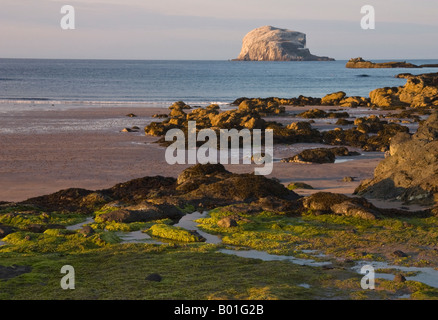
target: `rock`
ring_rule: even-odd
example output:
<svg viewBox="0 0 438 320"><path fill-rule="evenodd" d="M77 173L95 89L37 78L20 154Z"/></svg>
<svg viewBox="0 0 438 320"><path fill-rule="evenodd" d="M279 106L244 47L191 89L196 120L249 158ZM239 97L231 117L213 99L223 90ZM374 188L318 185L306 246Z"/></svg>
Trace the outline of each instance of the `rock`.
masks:
<svg viewBox="0 0 438 320"><path fill-rule="evenodd" d="M83 226L79 231L79 233L83 234L85 238L86 237L93 235L95 232L95 231L91 226Z"/></svg>
<svg viewBox="0 0 438 320"><path fill-rule="evenodd" d="M380 88L370 92L370 99L371 103L381 108L394 108L400 106L409 106L415 108L433 106L438 105L438 73L430 73L428 74L423 74L412 76L405 76L407 83L403 86L395 88Z"/></svg>
<svg viewBox="0 0 438 320"><path fill-rule="evenodd" d="M156 118L167 118L170 116L167 114L155 114L151 117Z"/></svg>
<svg viewBox="0 0 438 320"><path fill-rule="evenodd" d="M375 213L370 210L350 201L346 201L339 204L335 204L331 206L331 211L335 214L339 214L345 216L350 216L354 217L368 220L372 220L376 219L376 217Z"/></svg>
<svg viewBox="0 0 438 320"><path fill-rule="evenodd" d="M44 225L38 224L30 224L26 226L25 229L27 231L35 233L42 233L47 229Z"/></svg>
<svg viewBox="0 0 438 320"><path fill-rule="evenodd" d="M334 153L330 149L326 148L317 148L315 149L307 149L292 157L282 159L281 162L286 162L309 163L316 163L320 164L327 163L334 163L336 157Z"/></svg>
<svg viewBox="0 0 438 320"><path fill-rule="evenodd" d="M14 228L4 225L1 225L0 223L0 239L1 239L7 236L7 235L12 233L15 232Z"/></svg>
<svg viewBox="0 0 438 320"><path fill-rule="evenodd" d="M122 132L132 132L133 130L129 128L125 128L120 131Z"/></svg>
<svg viewBox="0 0 438 320"><path fill-rule="evenodd" d="M181 218L183 214L180 210L173 206L164 204L160 205L155 205L147 203L143 203L135 206L126 207L123 209L117 210L102 214L98 216L98 220L104 222L118 222L122 223L143 222L165 219L170 219L177 220Z"/></svg>
<svg viewBox="0 0 438 320"><path fill-rule="evenodd" d="M282 159L281 161L284 162L312 163L320 163L318 164L327 163L334 163L337 156L346 156L357 155L357 153L349 152L348 148L342 147L336 147L334 148L323 148L307 149L292 157Z"/></svg>
<svg viewBox="0 0 438 320"><path fill-rule="evenodd" d="M402 132L397 134L391 138L389 152L387 157L379 163L375 170L373 179L369 181L363 181L359 187L355 190L355 194L370 198L374 198L390 200L399 200L409 203L416 203L426 205L431 205L435 203L438 195L438 171L437 173L438 160L437 156L438 152L438 113L434 113L421 125L416 134L412 136L406 132Z"/></svg>
<svg viewBox="0 0 438 320"><path fill-rule="evenodd" d="M376 219L377 216L382 214L382 212L365 199L361 198L351 198L345 195L323 192L319 192L299 200L300 205L302 206L300 210L304 212L312 211L313 213L324 214L337 214L356 217L368 220Z"/></svg>
<svg viewBox="0 0 438 320"><path fill-rule="evenodd" d="M394 282L399 283L406 282L406 278L401 274L396 274L393 280Z"/></svg>
<svg viewBox="0 0 438 320"><path fill-rule="evenodd" d="M162 280L162 276L157 273L151 273L153 274L149 274L145 279L145 280L150 281L157 282L161 282Z"/></svg>
<svg viewBox="0 0 438 320"><path fill-rule="evenodd" d="M130 113L125 116L130 117L136 117L138 116L132 113Z"/></svg>
<svg viewBox="0 0 438 320"><path fill-rule="evenodd" d="M204 169L199 166L207 166L205 165L197 165L193 167L194 173L190 170L182 174L182 178L177 179L183 183L177 188L184 186L191 186L183 189L178 189L181 193L181 199L190 200L196 207L201 202L205 208L209 208L239 203L249 203L266 197L270 197L280 200L294 200L300 198L297 194L289 190L283 185L277 181L263 176L252 174L232 174L219 167L214 167L208 166ZM203 172L208 172L203 176L199 175ZM215 171L215 168L219 168L219 171Z"/></svg>
<svg viewBox="0 0 438 320"><path fill-rule="evenodd" d="M340 120L339 118L335 124L338 125L345 126L350 125L354 123L354 121L347 120L342 118L340 118Z"/></svg>
<svg viewBox="0 0 438 320"><path fill-rule="evenodd" d="M347 68L421 68L418 66L410 63L402 62L390 62L378 63L374 63L370 61L366 61L360 57L358 58L353 58L348 61L346 65Z"/></svg>
<svg viewBox="0 0 438 320"><path fill-rule="evenodd" d="M225 217L218 221L217 224L219 227L226 228L236 227L238 226L237 222L234 218L230 217Z"/></svg>
<svg viewBox="0 0 438 320"><path fill-rule="evenodd" d="M312 109L307 111L306 111L297 115L299 117L311 119L318 118L326 118L327 116L327 112L324 111L319 109Z"/></svg>
<svg viewBox="0 0 438 320"><path fill-rule="evenodd" d="M177 183L180 185L188 181L197 179L198 178L202 178L209 175L224 174L232 174L226 170L222 164L197 164L182 171L178 176Z"/></svg>
<svg viewBox="0 0 438 320"><path fill-rule="evenodd" d="M270 26L265 26L253 30L244 37L241 52L239 56L236 60L241 61L333 61L334 59L326 57L320 57L312 55L309 50L305 48L306 44L306 36L304 33L292 31L285 29L281 29Z"/></svg>
<svg viewBox="0 0 438 320"><path fill-rule="evenodd" d="M289 183L287 187L289 190L302 189L314 189L311 185L301 182L291 182L293 183Z"/></svg>
<svg viewBox="0 0 438 320"><path fill-rule="evenodd" d="M351 97L347 97L339 101L339 106L344 107L348 107L353 108L361 106L367 106L370 101L370 99L358 96L355 96Z"/></svg>
<svg viewBox="0 0 438 320"><path fill-rule="evenodd" d="M335 106L333 105L338 105L342 99L346 96L346 93L341 91L339 92L338 92L326 95L326 96L321 99L321 105L330 105Z"/></svg>
<svg viewBox="0 0 438 320"><path fill-rule="evenodd" d="M354 182L355 180L355 178L353 177L347 176L343 178L342 181L345 182Z"/></svg>
<svg viewBox="0 0 438 320"><path fill-rule="evenodd" d="M408 255L407 254L400 250L397 250L393 252L393 255L397 257L408 257Z"/></svg>
<svg viewBox="0 0 438 320"><path fill-rule="evenodd" d="M310 123L308 122L294 122L287 126L287 129L298 131L300 131L311 130L312 128Z"/></svg>

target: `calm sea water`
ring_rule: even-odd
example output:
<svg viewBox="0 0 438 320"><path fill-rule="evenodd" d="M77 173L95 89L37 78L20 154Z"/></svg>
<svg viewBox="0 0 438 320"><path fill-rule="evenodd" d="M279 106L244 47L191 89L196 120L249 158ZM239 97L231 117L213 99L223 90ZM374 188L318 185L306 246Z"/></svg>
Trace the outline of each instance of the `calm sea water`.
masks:
<svg viewBox="0 0 438 320"><path fill-rule="evenodd" d="M124 103L165 104L180 100L190 104L229 103L240 97L280 97L289 98L301 95L316 97L321 97L328 93L343 90L349 95L367 96L371 90L381 87L403 85L407 80L394 78L397 73L408 72L415 74L438 71L434 68L414 69L345 69L346 61L324 62L244 62L222 61L157 61L69 60L7 59L0 59L0 102L29 103L39 104L50 103L63 104L76 103L95 104L119 102ZM408 60L415 64L438 63L438 60Z"/></svg>

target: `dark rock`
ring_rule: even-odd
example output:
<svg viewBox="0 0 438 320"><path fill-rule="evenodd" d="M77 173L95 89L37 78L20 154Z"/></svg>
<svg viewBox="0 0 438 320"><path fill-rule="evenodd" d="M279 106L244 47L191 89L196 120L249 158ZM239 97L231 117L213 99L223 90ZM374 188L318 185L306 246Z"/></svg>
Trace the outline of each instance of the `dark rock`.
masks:
<svg viewBox="0 0 438 320"><path fill-rule="evenodd" d="M410 203L416 203L428 205L434 204L436 195L438 195L438 172L436 172L438 148L438 112L429 117L429 119L421 125L416 134L412 136L405 132L398 133L391 138L389 152L388 156L380 162L376 169L372 180L363 181L359 187L355 190L355 194L371 198L400 200Z"/></svg>
<svg viewBox="0 0 438 320"><path fill-rule="evenodd" d="M138 116L132 113L130 113L125 116L130 117L136 117Z"/></svg>
<svg viewBox="0 0 438 320"><path fill-rule="evenodd" d="M0 239L1 239L7 236L7 235L12 233L15 232L15 229L9 226L3 225L0 224Z"/></svg>
<svg viewBox="0 0 438 320"><path fill-rule="evenodd" d="M382 213L374 206L366 200L362 198L351 198L345 195L323 192L319 192L299 200L302 207L300 210L307 213L308 211L331 214L338 214L346 216L352 216L367 219L374 219Z"/></svg>
<svg viewBox="0 0 438 320"><path fill-rule="evenodd" d="M26 230L30 232L37 233L43 233L48 228L44 225L38 224L30 224L26 226L25 229Z"/></svg>
<svg viewBox="0 0 438 320"><path fill-rule="evenodd" d="M182 171L178 176L177 182L179 185L191 180L193 180L211 175L222 174L232 174L226 170L222 164L197 164Z"/></svg>
<svg viewBox="0 0 438 320"><path fill-rule="evenodd" d="M0 264L0 279L2 280L6 280L11 279L20 275L31 272L32 271L32 267L28 266L22 266L16 265L5 267L7 266L1 266Z"/></svg>
<svg viewBox="0 0 438 320"><path fill-rule="evenodd" d="M327 163L334 163L337 156L348 156L357 155L357 153L353 153L349 151L346 147L336 147L334 148L323 148L307 149L294 156L289 158L285 158L280 161L284 162L288 162L311 163L320 163L318 164Z"/></svg>
<svg viewBox="0 0 438 320"><path fill-rule="evenodd" d="M400 250L397 250L393 252L393 255L397 257L408 257L408 255L407 254Z"/></svg>
<svg viewBox="0 0 438 320"><path fill-rule="evenodd" d="M162 276L157 273L154 273L150 274L145 278L147 281L160 282L162 281Z"/></svg>

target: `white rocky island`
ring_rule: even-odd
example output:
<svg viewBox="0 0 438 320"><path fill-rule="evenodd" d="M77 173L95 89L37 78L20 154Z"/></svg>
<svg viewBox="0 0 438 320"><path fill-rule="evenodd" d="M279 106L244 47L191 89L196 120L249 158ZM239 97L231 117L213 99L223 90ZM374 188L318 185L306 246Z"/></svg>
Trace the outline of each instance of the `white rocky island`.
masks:
<svg viewBox="0 0 438 320"><path fill-rule="evenodd" d="M270 26L265 26L253 30L247 34L244 38L241 52L238 58L233 61L334 61L334 59L327 57L323 57L312 55L306 47L306 34L290 30L277 28Z"/></svg>

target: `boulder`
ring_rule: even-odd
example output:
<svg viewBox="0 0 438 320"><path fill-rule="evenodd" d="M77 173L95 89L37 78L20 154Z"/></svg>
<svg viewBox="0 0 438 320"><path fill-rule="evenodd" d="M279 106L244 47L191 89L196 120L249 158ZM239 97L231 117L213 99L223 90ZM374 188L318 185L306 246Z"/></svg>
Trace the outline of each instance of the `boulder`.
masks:
<svg viewBox="0 0 438 320"><path fill-rule="evenodd" d="M1 225L0 223L0 239L1 239L5 237L9 234L15 232L14 228L10 227L11 226Z"/></svg>
<svg viewBox="0 0 438 320"><path fill-rule="evenodd" d="M229 216L230 217L225 217L219 220L217 223L218 226L224 228L229 228L238 226L237 222L234 218Z"/></svg>
<svg viewBox="0 0 438 320"><path fill-rule="evenodd" d="M427 205L435 204L438 196L438 113L434 113L420 126L416 134L412 135L405 132L398 133L391 140L388 155L385 159L380 162L375 170L373 180L363 181L360 186L356 189L355 193L362 196L372 198L399 200L409 203L415 203Z"/></svg>
<svg viewBox="0 0 438 320"><path fill-rule="evenodd" d="M265 26L253 30L244 37L241 52L239 56L236 60L241 61L333 61L334 59L326 57L321 57L313 55L310 53L309 49L305 48L306 44L306 36L304 33L277 28L270 26Z"/></svg>
<svg viewBox="0 0 438 320"><path fill-rule="evenodd" d="M307 149L292 157L282 159L281 161L284 162L312 163L320 163L318 164L327 163L334 163L337 156L348 156L359 155L355 152L351 152L345 147L335 147L333 148L323 148Z"/></svg>
<svg viewBox="0 0 438 320"><path fill-rule="evenodd" d="M341 91L340 92L332 93L325 96L321 99L321 105L330 105L335 106L333 105L338 105L342 99L346 96L346 93Z"/></svg>
<svg viewBox="0 0 438 320"><path fill-rule="evenodd" d="M352 198L342 194L338 194L323 192L319 192L299 200L301 207L301 211L305 212L309 212L309 210L314 213L327 214L337 214L345 216L350 216L370 220L376 219L376 217L383 213L366 200L362 198Z"/></svg>

